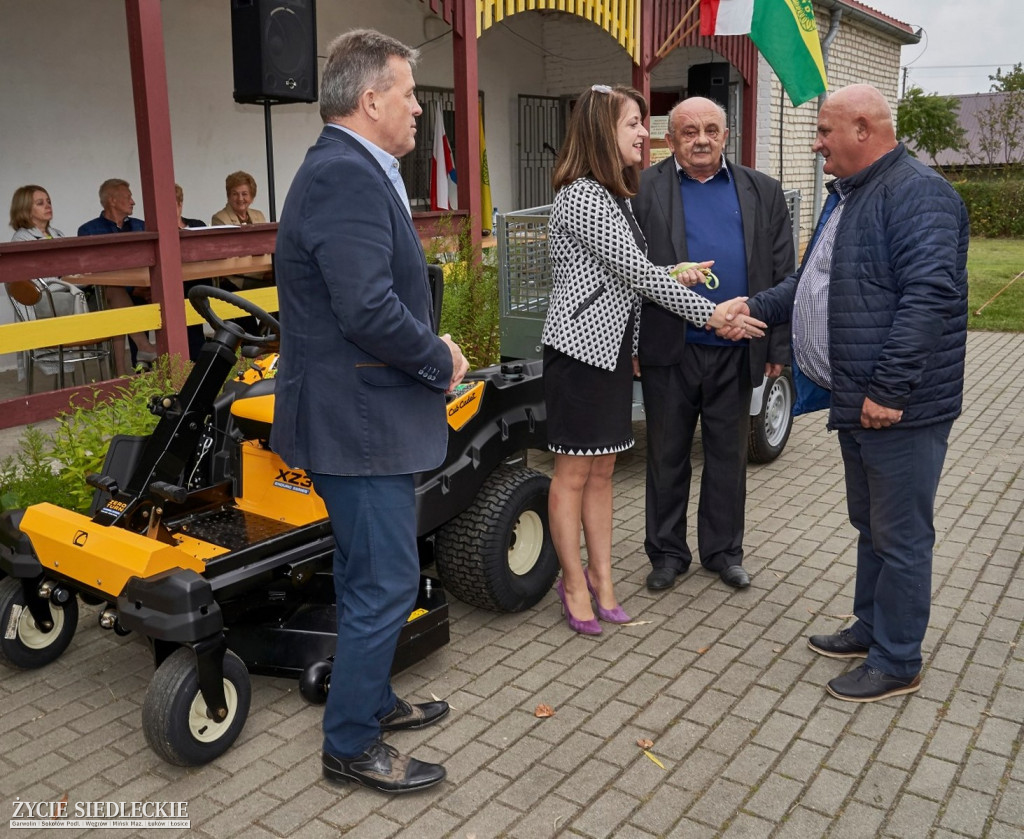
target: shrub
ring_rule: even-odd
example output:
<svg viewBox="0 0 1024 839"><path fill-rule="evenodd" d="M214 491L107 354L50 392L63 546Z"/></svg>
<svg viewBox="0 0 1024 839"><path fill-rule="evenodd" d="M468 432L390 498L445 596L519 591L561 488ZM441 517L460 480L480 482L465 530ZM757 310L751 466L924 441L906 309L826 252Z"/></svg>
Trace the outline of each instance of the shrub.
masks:
<svg viewBox="0 0 1024 839"><path fill-rule="evenodd" d="M0 462L0 510L26 507L45 501L79 512L87 512L95 490L84 482L88 474L101 472L110 442L116 434L145 435L152 431L159 419L148 410L150 396L177 393L191 369L191 362L164 355L155 362L151 371L124 380L111 398L72 406L57 417L58 424L54 437L50 438L37 428L29 426L21 438L19 453Z"/></svg>
<svg viewBox="0 0 1024 839"><path fill-rule="evenodd" d="M972 236L980 236L992 238L1007 237L1024 238L1024 179L1002 179L998 180L975 180L959 182L952 184L966 204L970 220Z"/></svg>
<svg viewBox="0 0 1024 839"><path fill-rule="evenodd" d="M445 279L445 288L441 321L441 333L450 333L467 358L472 369L496 364L500 359L500 337L498 283L498 269L495 249L488 249L482 254L474 250L469 230L470 220L462 219L457 233L452 234L452 219L449 215L439 223L442 236L433 243L427 253L428 260L443 264ZM442 243L454 240L457 248L450 252L444 251Z"/></svg>

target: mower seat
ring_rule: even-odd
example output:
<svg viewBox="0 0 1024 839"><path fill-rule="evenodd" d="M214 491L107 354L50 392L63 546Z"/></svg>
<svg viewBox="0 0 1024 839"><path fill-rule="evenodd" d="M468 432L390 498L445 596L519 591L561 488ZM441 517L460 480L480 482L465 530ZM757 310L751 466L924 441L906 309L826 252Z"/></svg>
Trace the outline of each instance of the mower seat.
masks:
<svg viewBox="0 0 1024 839"><path fill-rule="evenodd" d="M230 412L236 426L247 439L256 439L265 440L269 439L274 411L274 379L267 379L254 384L233 400L230 407Z"/></svg>

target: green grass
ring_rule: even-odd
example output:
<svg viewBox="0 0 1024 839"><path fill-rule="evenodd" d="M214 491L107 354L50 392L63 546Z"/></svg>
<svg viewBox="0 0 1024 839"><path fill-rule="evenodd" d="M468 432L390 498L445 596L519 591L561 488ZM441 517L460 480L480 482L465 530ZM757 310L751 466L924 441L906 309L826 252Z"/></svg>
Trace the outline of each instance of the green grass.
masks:
<svg viewBox="0 0 1024 839"><path fill-rule="evenodd" d="M976 330L1018 332L1024 331L1024 275L1006 288L1024 269L1024 239L991 239L972 237L968 257L969 297L969 311L968 328Z"/></svg>

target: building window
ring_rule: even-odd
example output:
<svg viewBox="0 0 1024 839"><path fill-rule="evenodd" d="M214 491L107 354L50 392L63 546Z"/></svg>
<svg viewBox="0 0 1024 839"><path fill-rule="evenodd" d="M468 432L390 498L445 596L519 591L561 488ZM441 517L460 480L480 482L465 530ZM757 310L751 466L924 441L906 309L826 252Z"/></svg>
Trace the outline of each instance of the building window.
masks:
<svg viewBox="0 0 1024 839"><path fill-rule="evenodd" d="M437 104L440 104L445 132L454 157L456 153L457 139L455 129L455 94L453 89L421 86L416 87L416 96L423 110L418 122L415 149L400 160L400 167L413 213L430 211L430 177ZM483 95L480 94L480 112L484 109Z"/></svg>

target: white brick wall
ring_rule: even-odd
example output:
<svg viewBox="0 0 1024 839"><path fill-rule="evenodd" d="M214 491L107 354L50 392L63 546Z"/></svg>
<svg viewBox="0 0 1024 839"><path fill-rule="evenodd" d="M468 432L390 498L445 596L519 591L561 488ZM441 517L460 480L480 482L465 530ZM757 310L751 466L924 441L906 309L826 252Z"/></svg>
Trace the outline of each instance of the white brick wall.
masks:
<svg viewBox="0 0 1024 839"><path fill-rule="evenodd" d="M806 245L814 228L813 198L816 157L810 150L815 138L817 102L812 100L796 109L782 92L779 81L762 56L759 65L759 92L757 112L757 168L780 179L780 148L781 152L781 180L785 189L800 189L802 200L800 227L800 246ZM884 93L895 111L897 101L901 44L877 30L844 16L829 49L826 66L830 91L854 83L870 83ZM815 12L820 38L824 41L832 22L830 12L815 3ZM782 139L780 143L780 95L783 101L781 109ZM770 105L764 102L766 96L770 98Z"/></svg>

